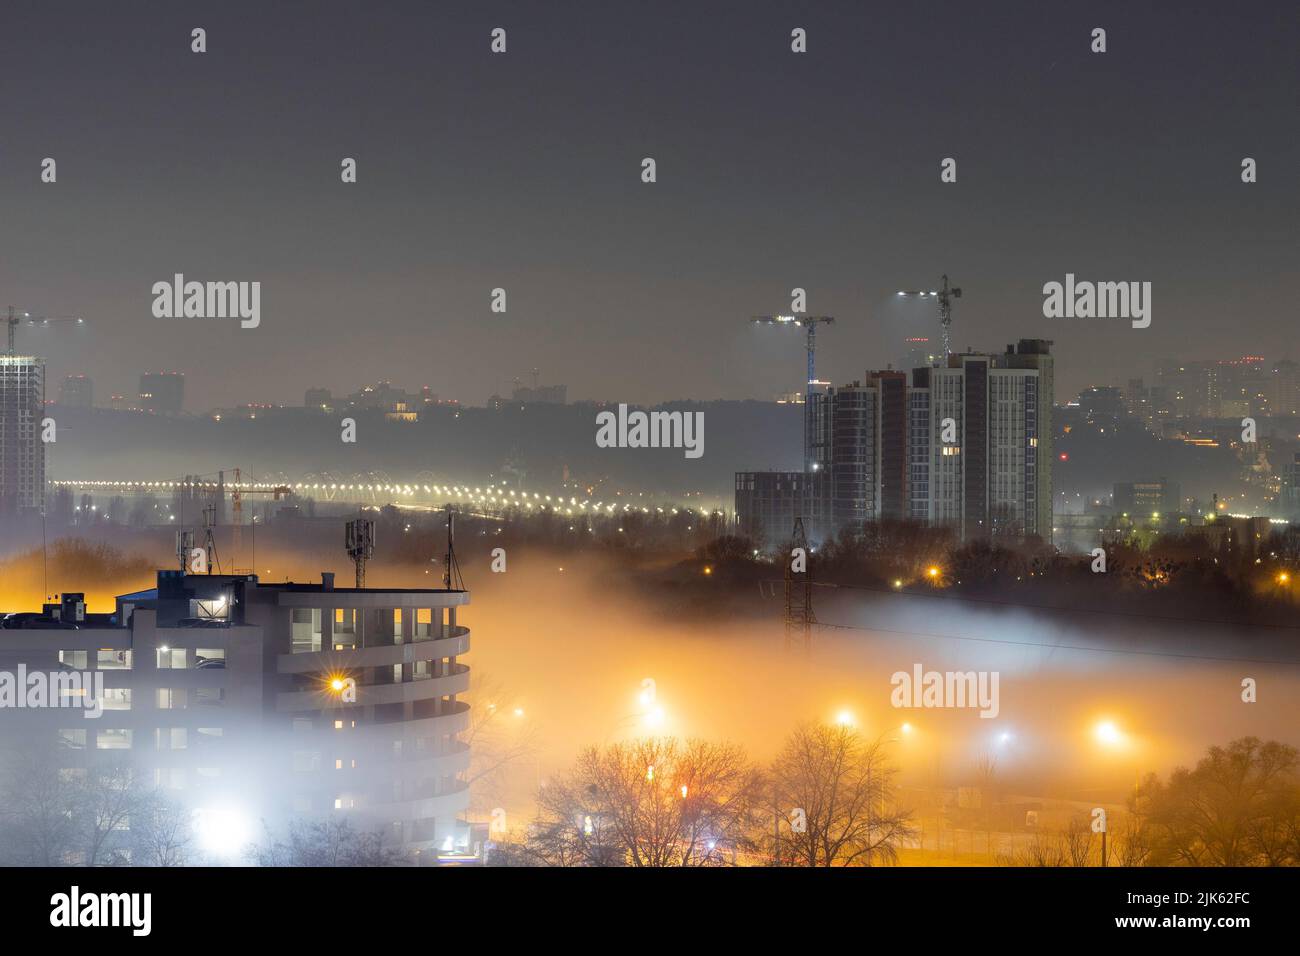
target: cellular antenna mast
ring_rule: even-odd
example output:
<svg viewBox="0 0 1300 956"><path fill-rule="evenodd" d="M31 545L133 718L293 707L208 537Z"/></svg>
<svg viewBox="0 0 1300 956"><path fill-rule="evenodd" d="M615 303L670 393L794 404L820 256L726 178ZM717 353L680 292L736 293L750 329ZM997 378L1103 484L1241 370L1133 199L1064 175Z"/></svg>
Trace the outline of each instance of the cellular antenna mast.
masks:
<svg viewBox="0 0 1300 956"><path fill-rule="evenodd" d="M356 589L365 588L365 564L374 554L374 521L360 517L347 522L345 540L347 553L355 563Z"/></svg>

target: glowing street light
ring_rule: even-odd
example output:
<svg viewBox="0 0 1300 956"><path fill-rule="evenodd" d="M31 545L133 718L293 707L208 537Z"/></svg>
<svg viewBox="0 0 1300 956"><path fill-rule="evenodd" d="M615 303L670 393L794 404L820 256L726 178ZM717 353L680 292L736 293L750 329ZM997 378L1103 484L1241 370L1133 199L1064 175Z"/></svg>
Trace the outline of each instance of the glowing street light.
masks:
<svg viewBox="0 0 1300 956"><path fill-rule="evenodd" d="M1094 726L1094 737L1102 745L1108 747L1119 747L1124 741L1124 735L1117 725L1111 720L1101 720Z"/></svg>

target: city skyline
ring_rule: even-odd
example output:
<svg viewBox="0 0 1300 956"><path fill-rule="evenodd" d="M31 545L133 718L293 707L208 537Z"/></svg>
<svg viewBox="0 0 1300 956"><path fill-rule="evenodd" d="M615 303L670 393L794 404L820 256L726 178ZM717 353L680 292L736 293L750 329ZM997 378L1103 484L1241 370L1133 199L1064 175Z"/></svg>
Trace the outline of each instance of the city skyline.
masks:
<svg viewBox="0 0 1300 956"><path fill-rule="evenodd" d="M895 358L905 337L939 336L933 303L891 299L896 289L933 288L945 272L967 292L955 308L953 350L1027 336L1051 339L1075 360L1062 368L1061 394L1077 392L1113 368L1124 378L1147 373L1152 355L1187 357L1219 350L1284 357L1292 348L1294 258L1297 146L1285 122L1295 78L1293 18L1271 3L1225 12L1201 3L1172 16L1113 5L1055 20L1026 3L997 18L956 3L895 11L886 23L846 4L798 12L771 3L730 7L738 16L649 17L592 4L544 13L520 4L468 15L369 10L360 31L347 4L313 4L311 30L301 34L290 8L170 9L132 18L90 6L69 24L37 10L7 20L19 95L0 105L0 120L26 133L7 153L0 200L11 225L0 242L6 300L39 314L85 316L83 329L19 329L19 349L48 356L51 381L95 367L184 369L197 407L290 402L320 380L414 381L477 405L534 366L581 398L651 403L676 398L766 398L801 386L800 342L783 330L750 328L749 315L788 310L793 288L806 290L809 311L839 316L823 339L822 378L841 383ZM1091 280L1151 282L1153 322L1146 330L1103 319L1044 319L1042 286L1070 274ZM154 318L151 287L178 272L202 281L260 281L262 321ZM207 24L208 51L196 56L187 41L196 16ZM489 34L500 23L510 30L508 52L492 55ZM1093 21L1109 30L1106 54L1088 50ZM791 26L807 29L807 54L789 53ZM357 183L340 182L340 161L357 159ZM42 158L58 160L57 182L41 182ZM641 183L641 160L657 159L657 182ZM1241 182L1242 158L1258 162L1258 182ZM957 160L957 182L941 182L941 160ZM495 288L509 293L505 314L490 311ZM961 41L933 49L935 25ZM107 380L101 392L124 392L133 378ZM152 83L152 68L168 70L166 89Z"/></svg>

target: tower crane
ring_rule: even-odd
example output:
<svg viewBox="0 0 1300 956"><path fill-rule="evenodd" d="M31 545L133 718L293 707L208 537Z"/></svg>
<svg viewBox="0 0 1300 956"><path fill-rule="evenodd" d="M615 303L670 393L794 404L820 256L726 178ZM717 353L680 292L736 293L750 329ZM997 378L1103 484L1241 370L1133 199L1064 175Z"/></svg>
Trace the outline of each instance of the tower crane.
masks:
<svg viewBox="0 0 1300 956"><path fill-rule="evenodd" d="M243 495L272 495L275 501L293 496L293 490L286 485L275 485L263 488L255 487L244 487L241 478L241 468L234 468L235 480L231 490L233 533L233 551L232 560L237 560L242 546L242 531ZM255 550L252 559L254 574L255 572ZM255 536L255 527L252 532Z"/></svg>
<svg viewBox="0 0 1300 956"><path fill-rule="evenodd" d="M952 299L962 297L962 289L950 287L948 274L943 274L942 279L942 286L940 290L923 291L907 290L899 290L896 295L901 296L933 297L938 299L942 336L943 353L945 364L950 351L951 330L952 318Z"/></svg>
<svg viewBox="0 0 1300 956"><path fill-rule="evenodd" d="M816 470L817 466L810 445L810 436L812 432L811 418L813 414L813 391L816 383L815 368L816 330L819 324L833 324L835 320L833 316L787 315L752 316L751 321L756 324L791 325L806 328L807 379L805 390L804 421L804 443L805 471Z"/></svg>
<svg viewBox="0 0 1300 956"><path fill-rule="evenodd" d="M80 325L85 324L85 319L74 316L61 316L55 317L35 315L29 312L16 310L14 306L9 306L7 310L6 322L7 326L7 355L12 356L16 354L15 337L16 328L21 322L31 326L47 326L66 323Z"/></svg>
<svg viewBox="0 0 1300 956"><path fill-rule="evenodd" d="M831 316L787 315L764 315L751 317L753 324L767 324L799 326L806 329L807 377L805 396L811 396L815 381L815 349L817 324L833 324L836 320Z"/></svg>

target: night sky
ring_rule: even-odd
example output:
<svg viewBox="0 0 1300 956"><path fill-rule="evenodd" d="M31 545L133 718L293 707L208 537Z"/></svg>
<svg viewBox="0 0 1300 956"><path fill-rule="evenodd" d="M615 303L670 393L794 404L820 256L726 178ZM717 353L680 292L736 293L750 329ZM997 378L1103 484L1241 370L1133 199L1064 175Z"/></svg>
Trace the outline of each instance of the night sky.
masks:
<svg viewBox="0 0 1300 956"><path fill-rule="evenodd" d="M379 378L478 404L516 378L568 383L570 399L768 398L802 386L801 334L745 324L750 314L788 311L791 287L807 288L809 312L838 316L821 338L819 376L839 383L900 359L905 335L938 335L933 305L893 300L896 288L933 288L944 271L966 291L956 308L954 346L998 350L1021 336L1056 340L1059 400L1087 385L1149 374L1158 359L1257 355L1298 358L1300 6L1292 2L1026 3L527 2L71 3L5 1L0 12L0 304L89 319L86 329L20 330L20 349L48 356L52 383L71 371L91 374L100 402L112 391L134 396L140 371L185 371L189 410L254 401L298 403L309 385L345 393ZM1084 279L1151 281L1154 322L1142 331L1121 320L1044 319L1041 286L1070 272ZM151 286L178 271L190 279L262 282L262 327L240 330L237 320L153 318ZM340 183L342 157L357 158L359 183ZM490 313L489 291L506 287L510 311ZM940 183L939 161L957 158L958 183ZM206 27L208 53L190 52L190 29ZM58 160L58 183L39 182L43 157ZM808 30L808 54L790 52L792 28ZM489 32L508 30L508 53L492 55ZM1090 53L1090 31L1107 29L1108 53ZM1259 183L1240 182L1244 156L1257 159ZM639 181L644 156L658 161L658 183Z"/></svg>

